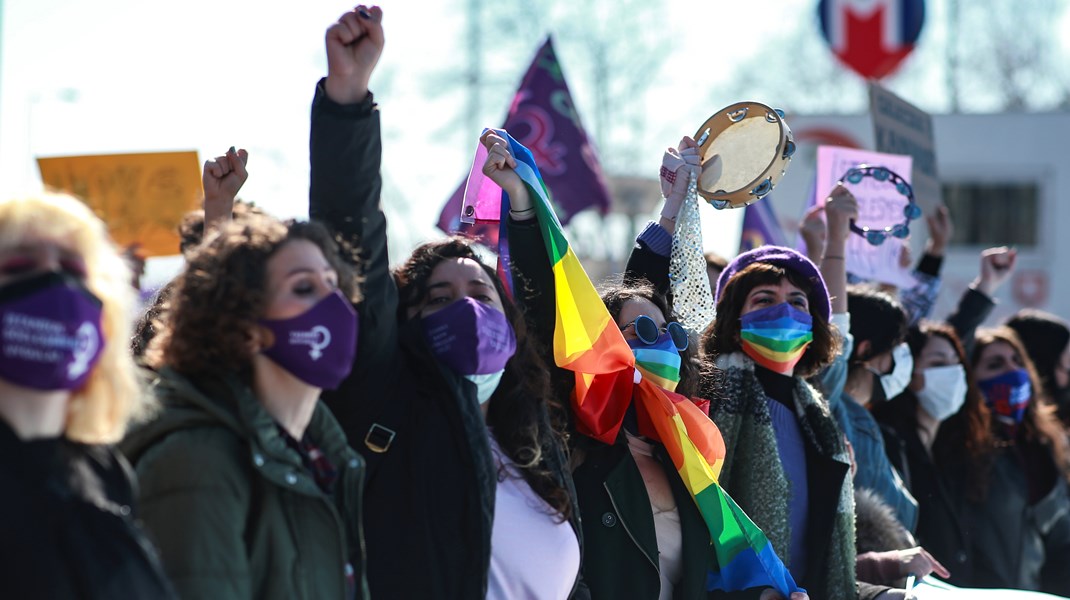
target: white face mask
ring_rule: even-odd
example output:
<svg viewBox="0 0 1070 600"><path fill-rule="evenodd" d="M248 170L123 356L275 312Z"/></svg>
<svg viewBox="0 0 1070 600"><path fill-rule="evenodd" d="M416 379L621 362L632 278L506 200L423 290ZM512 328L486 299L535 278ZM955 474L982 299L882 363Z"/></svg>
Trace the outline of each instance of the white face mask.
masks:
<svg viewBox="0 0 1070 600"><path fill-rule="evenodd" d="M504 369L495 373L470 375L464 375L464 378L475 384L477 388L477 397L481 405L486 403L490 398L498 386L504 373Z"/></svg>
<svg viewBox="0 0 1070 600"><path fill-rule="evenodd" d="M892 372L882 375L878 374L885 396L885 400L890 400L904 391L909 384L913 371L913 358L909 347L905 342L894 348L892 355L894 363Z"/></svg>
<svg viewBox="0 0 1070 600"><path fill-rule="evenodd" d="M943 421L958 412L964 403L968 389L965 368L960 364L947 366L933 367L922 370L925 381L925 387L916 394L920 405L928 414L938 421Z"/></svg>

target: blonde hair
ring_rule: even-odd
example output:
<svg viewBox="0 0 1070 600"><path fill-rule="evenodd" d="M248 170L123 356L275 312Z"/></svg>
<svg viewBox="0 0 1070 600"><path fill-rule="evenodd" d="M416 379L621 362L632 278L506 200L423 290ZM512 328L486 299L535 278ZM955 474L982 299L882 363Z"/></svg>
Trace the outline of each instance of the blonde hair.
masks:
<svg viewBox="0 0 1070 600"><path fill-rule="evenodd" d="M39 194L35 196L0 201L0 249L14 248L39 239L52 240L80 254L86 265L86 287L102 301L102 332L105 342L101 355L86 383L72 393L68 406L65 428L66 437L77 442L95 444L116 442L122 437L129 422L147 415L151 406L148 394L143 393L133 358L128 348L135 305L135 292L131 284L131 269L111 240L102 221L84 204L73 197L55 194Z"/></svg>

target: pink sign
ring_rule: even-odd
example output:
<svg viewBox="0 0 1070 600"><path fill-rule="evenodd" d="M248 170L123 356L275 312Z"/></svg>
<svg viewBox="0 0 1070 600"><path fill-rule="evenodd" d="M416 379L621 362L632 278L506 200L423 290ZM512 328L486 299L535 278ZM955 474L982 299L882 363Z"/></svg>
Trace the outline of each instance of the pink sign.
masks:
<svg viewBox="0 0 1070 600"><path fill-rule="evenodd" d="M904 247L904 241L890 236L880 245L872 245L860 235L850 234L846 249L847 272L864 279L904 287L912 287L917 283L912 274L913 265L899 266ZM834 146L819 146L817 156L817 196L822 202L848 170L863 164L883 167L896 173L909 182L912 168L912 157L905 155L887 154ZM909 201L892 184L865 177L858 184L844 183L855 196L859 205L858 225L881 228L905 221L903 210Z"/></svg>

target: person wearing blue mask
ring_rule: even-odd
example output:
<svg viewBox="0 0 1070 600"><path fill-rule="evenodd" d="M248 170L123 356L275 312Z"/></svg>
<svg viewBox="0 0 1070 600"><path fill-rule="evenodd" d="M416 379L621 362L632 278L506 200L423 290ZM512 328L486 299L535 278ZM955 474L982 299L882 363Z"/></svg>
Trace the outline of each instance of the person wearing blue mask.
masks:
<svg viewBox="0 0 1070 600"><path fill-rule="evenodd" d="M358 318L351 304L361 301L355 275L323 225L305 222L283 223L267 216L254 216L220 227L192 256L177 280L145 358L156 374L152 390L164 408L157 417L128 434L121 447L138 469L144 523L160 549L164 567L182 596L222 598L366 598L361 507L364 462L347 444L341 428L319 398L322 390L337 387L350 370L357 347Z"/></svg>
<svg viewBox="0 0 1070 600"><path fill-rule="evenodd" d="M784 595L756 579L741 589L724 590L711 583L711 532L664 444L640 425L644 415L639 389L625 385L615 388L608 401L615 416L601 421L607 431L586 430L577 411L571 440L573 473L584 535L583 577L592 598L679 599L783 599ZM710 429L716 430L705 414L708 402L696 397L702 369L697 350L659 284L667 288L667 273L655 284L638 274L647 265L658 265L665 256L636 249L642 253L617 282L603 286L599 296L635 358L635 371L627 374L629 384L636 378L648 380L684 403L699 405L695 412ZM512 211L508 222L513 274L518 288L517 300L548 351L553 346L557 309L554 278L530 193L508 164L489 173L509 195ZM676 185L665 185L666 205L661 224L653 223L649 229L667 237L673 218L686 190L687 176L679 176ZM508 141L491 131L483 138L491 160L508 163L511 158ZM665 155L682 172L689 158L697 161L697 149L688 138ZM562 398L574 392L574 374L564 368L552 370ZM806 600L805 592L792 591L791 600Z"/></svg>
<svg viewBox="0 0 1070 600"><path fill-rule="evenodd" d="M106 232L106 226L86 205L71 196L45 195L0 201L0 490L0 569L2 596L14 598L174 598L155 552L136 521L140 514L133 474L127 461L113 448L131 422L148 414L156 407L139 384L133 360L126 349L135 297L129 284L130 270Z"/></svg>
<svg viewBox="0 0 1070 600"><path fill-rule="evenodd" d="M995 449L981 501L961 503L959 509L967 529L974 576L971 587L1014 588L1047 592L1062 596L1070 595L1070 573L1066 569L1070 556L1070 503L1068 499L1066 478L1070 459L1066 437L1051 405L1043 401L1035 369L1015 332L1007 327L978 330L970 362L980 390L992 417L991 439Z"/></svg>
<svg viewBox="0 0 1070 600"><path fill-rule="evenodd" d="M367 460L367 482L363 494L369 589L373 597L437 599L586 598L580 575L580 529L562 435L564 411L550 390L548 372L535 350L524 320L493 270L481 261L473 243L459 238L423 243L391 273L386 221L380 201L382 152L378 111L367 85L383 46L380 8L359 6L340 22L348 34L328 42L328 75L318 84L312 106L310 216L329 224L337 235L359 247L364 300L356 306L362 325L351 374L335 389L323 394L351 443Z"/></svg>

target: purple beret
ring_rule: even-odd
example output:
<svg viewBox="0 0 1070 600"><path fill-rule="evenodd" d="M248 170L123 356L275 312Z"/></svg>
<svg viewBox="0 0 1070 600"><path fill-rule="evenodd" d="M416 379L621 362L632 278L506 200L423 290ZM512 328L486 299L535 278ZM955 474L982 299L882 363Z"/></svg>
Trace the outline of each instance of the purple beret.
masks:
<svg viewBox="0 0 1070 600"><path fill-rule="evenodd" d="M831 305L827 288L817 266L802 254L790 248L770 245L759 247L739 255L729 263L718 278L715 299L718 303L729 280L739 272L751 264L758 262L771 264L795 272L811 283L811 288L808 298L812 311L823 311L826 320L831 319Z"/></svg>

